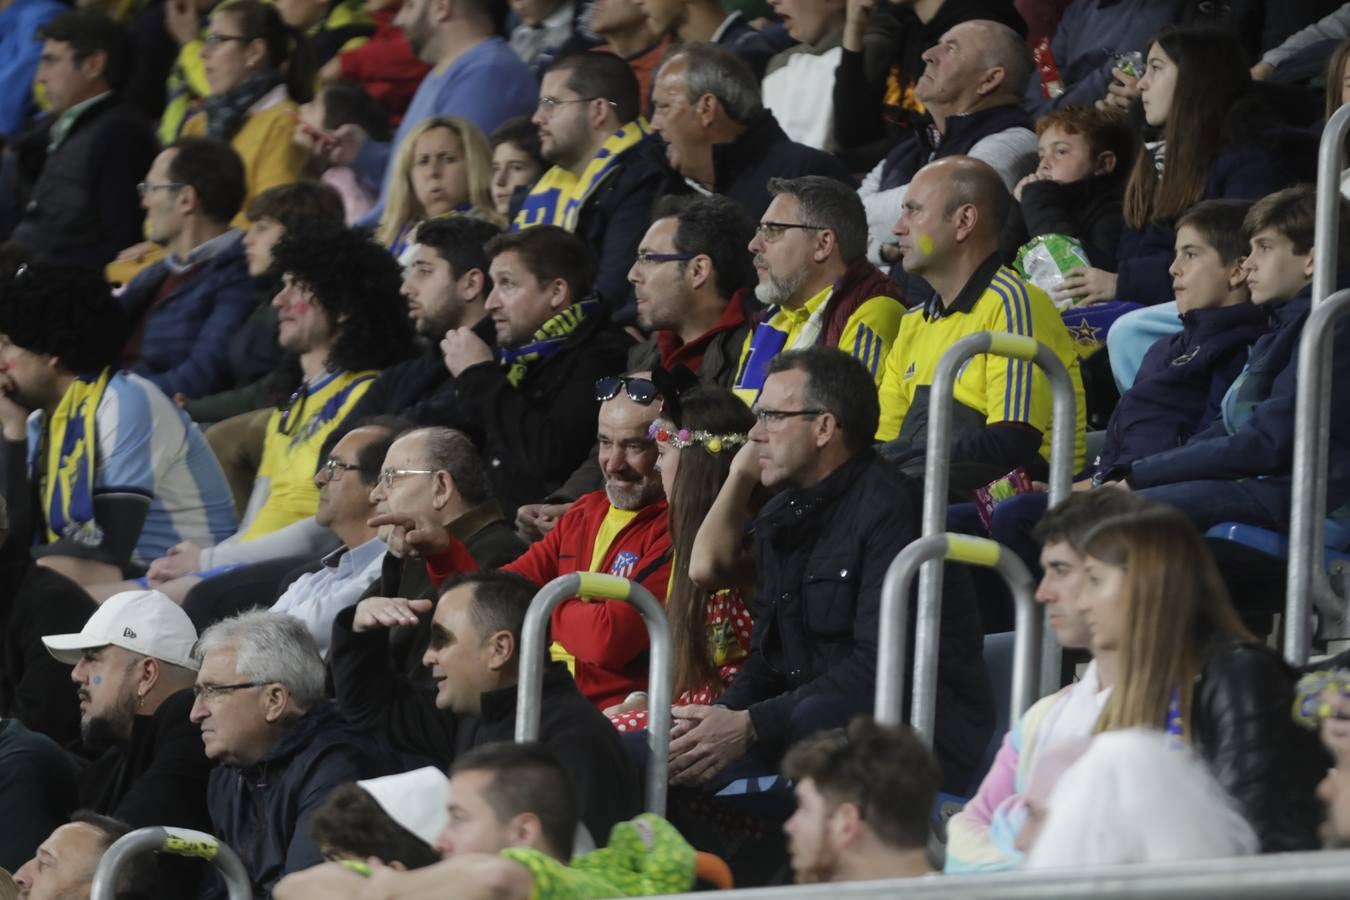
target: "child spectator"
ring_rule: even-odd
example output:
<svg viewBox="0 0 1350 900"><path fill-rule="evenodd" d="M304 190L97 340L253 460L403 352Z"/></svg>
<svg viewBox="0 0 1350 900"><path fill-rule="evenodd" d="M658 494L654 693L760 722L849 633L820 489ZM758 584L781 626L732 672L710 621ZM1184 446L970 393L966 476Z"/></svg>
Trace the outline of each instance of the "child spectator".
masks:
<svg viewBox="0 0 1350 900"><path fill-rule="evenodd" d="M1013 190L1025 227L1024 239L1049 234L1062 234L1079 241L1092 265L1114 270L1117 246L1123 227L1124 161L1134 156L1134 136L1127 117L1121 112L1090 107L1065 107L1038 119L1036 127L1040 163L1035 171L1020 180Z"/></svg>
<svg viewBox="0 0 1350 900"><path fill-rule="evenodd" d="M492 149L492 195L496 212L509 220L514 218L526 194L548 167L542 156L538 129L527 116L518 116L506 121L493 132L490 138Z"/></svg>
<svg viewBox="0 0 1350 900"><path fill-rule="evenodd" d="M497 213L491 194L491 154L482 132L468 120L452 117L432 117L413 127L398 149L386 204L375 237L397 258L408 245L408 237L421 221L458 213L473 215L503 227L507 221Z"/></svg>
<svg viewBox="0 0 1350 900"><path fill-rule="evenodd" d="M388 118L380 104L359 86L350 82L336 81L322 88L314 99L300 107L292 141L309 155L304 173L333 187L342 198L345 224L352 225L373 207L378 197L378 186L365 183L350 166L329 165L328 152L333 140L332 132L343 125L353 123L361 127L376 140L387 141L391 134Z"/></svg>
<svg viewBox="0 0 1350 900"><path fill-rule="evenodd" d="M1287 528L1291 490L1298 356L1304 326L1311 308L1311 281L1315 251L1336 253L1343 268L1350 239L1343 224L1339 248L1313 247L1316 195L1311 186L1282 190L1256 203L1245 218L1251 249L1244 265L1252 300L1270 311L1271 327L1253 347L1246 367L1223 397L1220 410L1210 425L1179 447L1134 460L1123 477L1148 498L1178 506L1202 527L1225 521L1239 521L1267 528ZM1350 385L1350 329L1341 324L1333 337L1332 386L1327 508L1334 511L1350 498L1350 400L1344 392Z"/></svg>

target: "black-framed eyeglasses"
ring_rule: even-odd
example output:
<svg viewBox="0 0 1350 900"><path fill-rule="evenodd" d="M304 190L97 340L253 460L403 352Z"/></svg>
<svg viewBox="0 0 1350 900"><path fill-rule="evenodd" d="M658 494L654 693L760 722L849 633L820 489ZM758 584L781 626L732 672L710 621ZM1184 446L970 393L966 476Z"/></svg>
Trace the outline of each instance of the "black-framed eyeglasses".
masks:
<svg viewBox="0 0 1350 900"><path fill-rule="evenodd" d="M176 182L154 182L144 181L137 184L136 188L139 196L143 198L151 191L163 189L168 190L176 190L186 186L184 183Z"/></svg>
<svg viewBox="0 0 1350 900"><path fill-rule="evenodd" d="M587 103L603 99L610 107L617 108L617 103L606 98L596 97L583 97L572 99L565 99L544 95L538 97L537 110L547 115L552 115L560 106L578 103Z"/></svg>
<svg viewBox="0 0 1350 900"><path fill-rule="evenodd" d="M209 32L203 39L203 43L206 47L214 50L218 48L222 45L229 42L237 42L246 43L251 42L255 38L239 35L226 35L214 32Z"/></svg>
<svg viewBox="0 0 1350 900"><path fill-rule="evenodd" d="M780 239L787 231L792 229L815 230L827 230L825 226L818 226L796 223L760 222L756 226L756 234L766 242L772 243Z"/></svg>
<svg viewBox="0 0 1350 900"><path fill-rule="evenodd" d="M759 423L767 427L778 424L790 418L801 417L811 417L826 413L824 409L806 409L793 411L770 409L755 407L751 411Z"/></svg>
<svg viewBox="0 0 1350 900"><path fill-rule="evenodd" d="M229 693L237 691L261 686L269 682L263 682L254 681L220 685L206 683L193 685L192 691L195 698L209 702Z"/></svg>
<svg viewBox="0 0 1350 900"><path fill-rule="evenodd" d="M660 392L656 384L651 379L621 375L599 378L596 383L596 401L603 402L611 400L618 395L622 389L633 402L645 405L660 397Z"/></svg>
<svg viewBox="0 0 1350 900"><path fill-rule="evenodd" d="M655 264L676 261L682 262L694 259L699 254L678 252L666 253L657 253L645 251L639 251L636 255L635 260L637 265L645 267Z"/></svg>
<svg viewBox="0 0 1350 900"><path fill-rule="evenodd" d="M329 457L318 470L322 481L329 482L340 478L339 472L343 472L353 470L359 470L361 465L353 463L348 463L332 457Z"/></svg>

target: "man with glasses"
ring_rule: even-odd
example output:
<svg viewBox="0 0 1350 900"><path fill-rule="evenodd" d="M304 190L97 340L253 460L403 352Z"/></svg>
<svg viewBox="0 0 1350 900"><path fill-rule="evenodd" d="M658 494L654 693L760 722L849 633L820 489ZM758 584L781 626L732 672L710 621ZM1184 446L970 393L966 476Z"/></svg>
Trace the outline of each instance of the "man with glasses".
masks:
<svg viewBox="0 0 1350 900"><path fill-rule="evenodd" d="M762 389L769 364L780 352L817 346L837 347L861 361L876 382L880 381L882 365L899 328L903 310L897 286L866 260L866 222L861 202L852 188L822 175L792 179L769 179L769 192L774 195L748 247L758 274L757 298L770 307L770 313L746 339L733 389L750 405Z"/></svg>
<svg viewBox="0 0 1350 900"><path fill-rule="evenodd" d="M146 377L171 396L203 397L231 386L231 338L254 309L259 282L250 277L241 232L229 226L245 197L245 169L237 153L224 141L190 136L161 151L138 187L145 212L145 237L166 247L168 255L133 278L119 298L130 322L130 333L121 353L124 364Z"/></svg>
<svg viewBox="0 0 1350 900"><path fill-rule="evenodd" d="M41 641L58 662L73 666L69 676L78 686L81 738L79 754L93 760L82 766L77 781L79 806L124 820L133 827L164 825L210 830L206 804L206 786L211 764L204 754L199 732L188 720L197 665L191 653L198 634L186 614L168 597L156 591L131 591L115 595L104 602L77 633L45 635Z"/></svg>
<svg viewBox="0 0 1350 900"><path fill-rule="evenodd" d="M668 173L661 144L640 114L638 81L625 61L608 52L588 52L562 58L544 76L533 121L539 128L542 156L554 164L532 188L514 222L517 228L551 224L579 235L597 266L594 288L601 301L620 324L632 324L635 312L627 274L644 231L649 223L651 206Z"/></svg>
<svg viewBox="0 0 1350 900"><path fill-rule="evenodd" d="M37 31L44 42L35 83L43 89L48 111L45 117L11 147L22 159L42 161L25 176L30 180L23 215L9 238L42 258L99 269L124 248L142 239L140 207L135 187L155 156L157 146L152 127L139 111L118 96L130 73L129 40L124 28L99 12L69 11L54 17Z"/></svg>
<svg viewBox="0 0 1350 900"><path fill-rule="evenodd" d="M318 864L324 857L309 835L308 820L337 785L382 774L386 767L372 739L347 725L335 703L325 698L325 667L319 649L305 625L288 614L254 610L208 627L192 651L199 665L189 719L200 726L205 755L218 763L210 778L207 802L215 835L239 853L251 880L253 896L269 896L272 887L283 875ZM212 896L225 897L222 884Z"/></svg>
<svg viewBox="0 0 1350 900"><path fill-rule="evenodd" d="M741 775L773 773L787 748L813 732L842 725L873 708L882 581L893 558L918 535L919 498L917 486L880 461L871 448L878 415L877 395L869 372L855 359L837 349L818 347L781 354L772 362L755 410L758 420L697 537L690 576L706 588L735 585L751 563L740 552L748 521L754 520L754 589L752 649L735 679L713 706L676 706L670 769L672 784L715 788ZM946 574L939 636L938 709L934 742L948 790L963 791L979 760L992 724L992 702L981 652L981 627L968 576L956 567ZM780 491L754 518L753 498L759 486ZM910 642L917 620L910 606Z"/></svg>

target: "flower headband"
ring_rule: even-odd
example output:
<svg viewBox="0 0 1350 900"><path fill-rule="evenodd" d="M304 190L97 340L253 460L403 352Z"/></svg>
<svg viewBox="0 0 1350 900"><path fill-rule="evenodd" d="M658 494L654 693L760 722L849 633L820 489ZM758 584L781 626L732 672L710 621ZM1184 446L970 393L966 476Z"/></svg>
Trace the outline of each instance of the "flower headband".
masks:
<svg viewBox="0 0 1350 900"><path fill-rule="evenodd" d="M724 449L741 445L748 439L746 435L737 433L715 434L702 430L692 430L684 428L675 431L671 424L658 419L649 426L648 437L661 444L667 444L681 450L691 447L702 445L711 453L716 454Z"/></svg>

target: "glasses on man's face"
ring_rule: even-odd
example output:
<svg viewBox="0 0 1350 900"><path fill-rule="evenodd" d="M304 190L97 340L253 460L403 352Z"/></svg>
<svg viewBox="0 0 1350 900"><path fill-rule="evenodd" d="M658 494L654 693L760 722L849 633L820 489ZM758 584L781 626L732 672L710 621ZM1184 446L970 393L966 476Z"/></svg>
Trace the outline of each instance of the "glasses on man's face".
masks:
<svg viewBox="0 0 1350 900"><path fill-rule="evenodd" d="M789 418L802 417L814 417L827 411L821 409L781 410L754 407L751 411L761 425L767 428L776 427Z"/></svg>
<svg viewBox="0 0 1350 900"><path fill-rule="evenodd" d="M596 400L601 403L611 400L618 395L621 390L626 392L629 399L636 403L647 405L661 395L655 383L651 379L617 375L600 378L596 383Z"/></svg>
<svg viewBox="0 0 1350 900"><path fill-rule="evenodd" d="M208 683L198 683L193 685L192 690L195 698L207 702L211 702L236 691L262 686L268 682L243 682L239 683L221 685Z"/></svg>
<svg viewBox="0 0 1350 900"><path fill-rule="evenodd" d="M693 259L699 254L678 252L666 253L659 253L640 250L636 255L635 260L637 265L645 268L657 264L677 261L681 262Z"/></svg>
<svg viewBox="0 0 1350 900"><path fill-rule="evenodd" d="M756 226L756 234L767 243L777 242L789 230L795 229L812 230L826 230L824 226L818 226L796 223L760 222Z"/></svg>
<svg viewBox="0 0 1350 900"><path fill-rule="evenodd" d="M252 38L240 35L227 35L214 32L210 32L202 38L204 46L209 49L215 50L227 43L232 42L248 43Z"/></svg>
<svg viewBox="0 0 1350 900"><path fill-rule="evenodd" d="M386 489L391 488L396 478L413 475L434 475L437 470L404 469L386 468L379 473L378 481L380 485Z"/></svg>
<svg viewBox="0 0 1350 900"><path fill-rule="evenodd" d="M348 463L332 457L329 457L319 469L320 479L325 482L330 482L341 478L341 473L350 470L359 470L359 464Z"/></svg>
<svg viewBox="0 0 1350 900"><path fill-rule="evenodd" d="M186 186L182 183L176 182L154 182L144 181L137 184L136 188L139 196L144 199L151 192L157 190L176 190Z"/></svg>
<svg viewBox="0 0 1350 900"><path fill-rule="evenodd" d="M559 107L570 104L587 103L597 100L602 100L612 108L617 108L617 103L606 98L594 97L582 97L571 99L558 98L546 95L540 95L537 105L537 111L545 116L552 116Z"/></svg>

